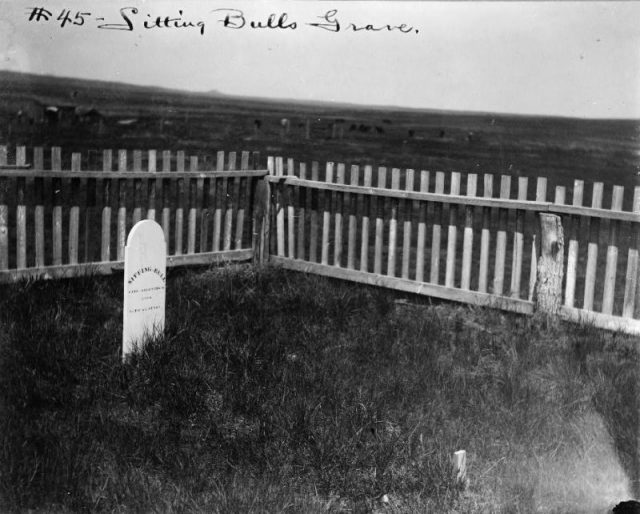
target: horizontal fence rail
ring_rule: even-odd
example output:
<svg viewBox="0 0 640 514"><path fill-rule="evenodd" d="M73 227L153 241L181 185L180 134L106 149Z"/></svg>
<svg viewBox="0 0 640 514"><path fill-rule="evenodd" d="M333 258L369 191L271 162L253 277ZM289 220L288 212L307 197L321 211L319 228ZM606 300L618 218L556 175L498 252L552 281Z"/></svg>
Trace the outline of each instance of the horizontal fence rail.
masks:
<svg viewBox="0 0 640 514"><path fill-rule="evenodd" d="M449 204L469 206L524 210L525 211L542 212L593 217L619 221L640 222L640 212L619 211L559 204L541 201L475 197L453 194L444 194L408 191L320 182L284 176L284 177L270 176L266 179L272 183L331 191L388 198L395 198L407 200L428 201Z"/></svg>
<svg viewBox="0 0 640 514"><path fill-rule="evenodd" d="M268 171L258 169L259 153L217 152L214 169L201 169L198 156L187 156L185 152L124 150L102 152L102 169L81 170L83 155L73 152L64 163L61 149L55 146L51 149L16 147L14 163L8 163L8 148L0 145L0 281L5 282L31 276L50 278L90 273L110 273L123 267L125 238L133 225L143 219L153 219L162 225L167 246L167 266L249 260L253 258L252 207L255 185Z"/></svg>
<svg viewBox="0 0 640 514"><path fill-rule="evenodd" d="M640 334L640 291L638 285L640 234L640 188L635 187L632 211L622 210L624 190L619 186L613 186L606 209L603 204L603 183L591 184L592 201L587 204L584 181L576 180L571 188L557 186L552 191L552 201L548 197L548 180L543 177L536 178L436 172L352 166L330 162L322 166L314 161L311 166L288 159L269 157L268 162L269 175L265 179L272 188L273 206L270 220L275 232L271 247L271 260L287 268L446 299L524 313L534 313L539 256L540 226L539 215L543 213L559 215L564 229L562 297L558 315L568 320L591 323L601 327Z"/></svg>

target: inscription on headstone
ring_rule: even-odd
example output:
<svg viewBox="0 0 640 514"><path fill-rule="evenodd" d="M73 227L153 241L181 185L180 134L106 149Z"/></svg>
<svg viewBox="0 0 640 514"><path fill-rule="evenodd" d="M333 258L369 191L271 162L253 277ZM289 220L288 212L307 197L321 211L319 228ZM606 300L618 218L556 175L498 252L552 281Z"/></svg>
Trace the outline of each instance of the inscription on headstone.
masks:
<svg viewBox="0 0 640 514"><path fill-rule="evenodd" d="M129 233L125 249L124 281L123 332L123 360L148 338L160 334L164 331L166 287L165 283L166 267L166 246L162 227L153 220L144 220L137 223Z"/></svg>

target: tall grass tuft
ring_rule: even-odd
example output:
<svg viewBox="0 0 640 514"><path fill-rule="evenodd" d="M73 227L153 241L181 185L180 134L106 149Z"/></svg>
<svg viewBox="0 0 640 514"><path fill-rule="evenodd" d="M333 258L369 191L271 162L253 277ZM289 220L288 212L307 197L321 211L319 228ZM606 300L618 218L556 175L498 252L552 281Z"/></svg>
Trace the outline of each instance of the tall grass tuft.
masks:
<svg viewBox="0 0 640 514"><path fill-rule="evenodd" d="M637 478L637 353L630 338L562 324L548 326L543 320L448 304L266 267L173 272L167 282L167 330L124 364L120 364L122 288L119 278L88 277L58 282L24 282L4 287L1 294L0 385L3 412L0 422L0 510L95 512L344 512L594 512L629 495L628 478ZM468 489L455 482L450 455L460 448L468 450Z"/></svg>

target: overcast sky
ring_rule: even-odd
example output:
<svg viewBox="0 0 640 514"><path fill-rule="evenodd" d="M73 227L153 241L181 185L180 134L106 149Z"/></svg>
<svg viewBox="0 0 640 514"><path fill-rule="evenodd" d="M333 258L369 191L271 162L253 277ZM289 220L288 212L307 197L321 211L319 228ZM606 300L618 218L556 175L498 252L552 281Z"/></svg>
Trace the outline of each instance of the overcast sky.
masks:
<svg viewBox="0 0 640 514"><path fill-rule="evenodd" d="M0 3L0 68L38 73L145 84L198 91L215 90L229 94L430 108L557 115L599 118L640 118L640 2L406 2L256 1L246 2L138 0L107 1L13 0ZM287 12L287 25L296 22L297 29L251 29L250 20L266 22L270 12L278 15ZM144 22L153 26L158 15L194 23L194 28L144 28ZM360 26L404 25L403 31L353 32L350 23ZM246 26L241 29L223 27L225 14L232 15L229 25L241 25L238 12L212 10L228 8L242 9ZM99 29L100 24L129 24L119 12L123 8L133 30ZM45 7L52 15L30 20L32 6ZM308 24L325 22L332 29L338 20L341 31L334 32ZM327 21L321 18L332 9L339 11ZM71 20L63 24L64 15L57 19L68 8ZM76 18L77 12L90 14Z"/></svg>

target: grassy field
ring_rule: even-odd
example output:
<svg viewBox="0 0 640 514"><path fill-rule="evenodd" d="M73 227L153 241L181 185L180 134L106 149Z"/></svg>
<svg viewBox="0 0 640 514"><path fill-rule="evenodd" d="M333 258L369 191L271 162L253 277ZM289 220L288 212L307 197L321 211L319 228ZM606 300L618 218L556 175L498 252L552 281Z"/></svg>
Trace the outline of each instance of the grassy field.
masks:
<svg viewBox="0 0 640 514"><path fill-rule="evenodd" d="M183 150L199 156L202 164L215 163L215 151L260 151L262 156L279 155L308 163L315 160L421 169L550 177L550 185L561 184L572 186L574 179L584 179L587 183L598 180L631 187L636 185L636 174L640 169L640 125L638 120L596 120L423 110L243 98L211 93L191 94L183 92L118 84L0 72L0 143L63 146L65 156L75 151L127 148ZM104 131L101 135L81 125L50 127L17 123L16 113L34 99L44 103L96 108L104 119ZM290 131L284 134L280 123L283 118L290 119ZM333 134L332 123L342 127L343 136L337 131ZM134 119L135 123L120 126L119 121ZM605 189L605 207L610 202L610 193ZM305 137L307 119L310 124L310 138ZM261 123L256 132L256 121Z"/></svg>
<svg viewBox="0 0 640 514"><path fill-rule="evenodd" d="M90 277L58 282L25 282L3 287L0 296L0 384L2 415L0 419L0 510L40 512L523 512L602 512L631 495L631 477L637 477L638 363L635 339L591 329L443 303L265 267L171 271L167 282L167 333L125 366L120 363L122 277ZM459 448L468 451L468 488L456 484L450 458Z"/></svg>

